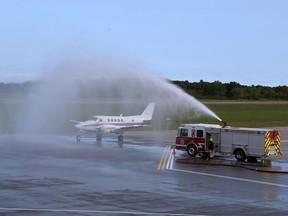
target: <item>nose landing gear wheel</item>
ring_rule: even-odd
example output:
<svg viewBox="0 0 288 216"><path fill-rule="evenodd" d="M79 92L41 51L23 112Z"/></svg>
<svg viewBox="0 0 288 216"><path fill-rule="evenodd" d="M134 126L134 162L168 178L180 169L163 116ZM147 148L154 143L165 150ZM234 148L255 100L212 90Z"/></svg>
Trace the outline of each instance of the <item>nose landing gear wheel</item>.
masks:
<svg viewBox="0 0 288 216"><path fill-rule="evenodd" d="M76 136L76 141L79 142L81 141L81 136L79 135Z"/></svg>

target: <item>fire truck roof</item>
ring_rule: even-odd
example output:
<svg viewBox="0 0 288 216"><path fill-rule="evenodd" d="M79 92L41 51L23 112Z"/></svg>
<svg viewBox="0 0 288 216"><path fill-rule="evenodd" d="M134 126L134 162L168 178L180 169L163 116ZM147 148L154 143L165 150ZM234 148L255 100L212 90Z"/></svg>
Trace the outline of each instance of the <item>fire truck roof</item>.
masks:
<svg viewBox="0 0 288 216"><path fill-rule="evenodd" d="M180 127L189 127L191 128L196 127L213 128L221 128L225 130L226 131L242 131L259 132L272 131L276 129L259 128L251 128L239 127L235 127L227 126L223 128L222 126L215 124L209 124L197 123L195 124L181 124Z"/></svg>
<svg viewBox="0 0 288 216"><path fill-rule="evenodd" d="M199 123L195 124L182 124L179 126L184 127L202 127L217 128L221 128L222 126L214 124L208 124Z"/></svg>

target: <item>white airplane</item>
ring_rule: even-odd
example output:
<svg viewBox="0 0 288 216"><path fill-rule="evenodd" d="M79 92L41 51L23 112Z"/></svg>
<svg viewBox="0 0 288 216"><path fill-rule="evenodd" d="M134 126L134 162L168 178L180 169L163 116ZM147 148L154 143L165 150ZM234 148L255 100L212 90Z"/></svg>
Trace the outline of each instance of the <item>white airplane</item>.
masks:
<svg viewBox="0 0 288 216"><path fill-rule="evenodd" d="M101 141L102 137L102 133L113 133L118 134L118 141L123 141L123 134L126 130L148 126L151 122L155 106L155 103L150 103L146 108L141 115L127 116L123 116L121 113L120 116L93 116L90 120L79 122L81 121L77 121L71 120L71 122L78 123L74 126L80 131L76 138L79 142L81 139L80 132L84 131L87 132L92 132L96 133L96 137L97 141Z"/></svg>

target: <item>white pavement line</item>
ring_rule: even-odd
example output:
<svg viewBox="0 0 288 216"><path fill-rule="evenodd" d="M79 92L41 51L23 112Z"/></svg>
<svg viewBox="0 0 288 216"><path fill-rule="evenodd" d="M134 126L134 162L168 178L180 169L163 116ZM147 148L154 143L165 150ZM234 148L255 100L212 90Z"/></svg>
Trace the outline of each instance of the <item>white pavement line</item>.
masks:
<svg viewBox="0 0 288 216"><path fill-rule="evenodd" d="M166 169L170 169L169 168L171 161L172 155L170 151L170 157L169 155L168 161L166 165Z"/></svg>
<svg viewBox="0 0 288 216"><path fill-rule="evenodd" d="M73 209L50 209L32 208L10 208L0 207L0 211L21 211L40 212L57 212L84 213L99 213L118 214L122 214L126 215L130 214L135 215L162 215L181 216L203 216L205 215L186 214L174 213L176 214L170 213L164 213L166 212L160 213L147 212L125 211L105 211L91 210Z"/></svg>
<svg viewBox="0 0 288 216"><path fill-rule="evenodd" d="M281 140L281 142L288 142L288 140Z"/></svg>
<svg viewBox="0 0 288 216"><path fill-rule="evenodd" d="M166 165L166 169L173 169L174 157L173 153L173 149L171 149L170 154L168 161Z"/></svg>
<svg viewBox="0 0 288 216"><path fill-rule="evenodd" d="M288 185L279 184L267 182L260 181L248 179L234 177L218 175L214 174L205 173L192 171L186 170L176 169L172 169L172 170L180 172L190 173L192 174L203 175L208 176L221 178L233 180L242 181L248 182L261 184L265 185L269 185L274 186L288 188Z"/></svg>
<svg viewBox="0 0 288 216"><path fill-rule="evenodd" d="M165 154L162 166L162 170L164 170L166 162L167 162L167 158L169 153L169 151L171 147L169 144L168 148L166 148Z"/></svg>

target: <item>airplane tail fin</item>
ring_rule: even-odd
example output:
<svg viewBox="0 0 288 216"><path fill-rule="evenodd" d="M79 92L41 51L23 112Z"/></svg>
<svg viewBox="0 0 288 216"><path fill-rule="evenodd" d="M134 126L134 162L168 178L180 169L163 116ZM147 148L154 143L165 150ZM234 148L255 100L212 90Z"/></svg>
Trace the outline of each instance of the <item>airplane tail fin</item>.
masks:
<svg viewBox="0 0 288 216"><path fill-rule="evenodd" d="M152 118L155 106L155 103L149 103L149 104L146 108L141 115L141 117L145 119L146 120L151 120Z"/></svg>

